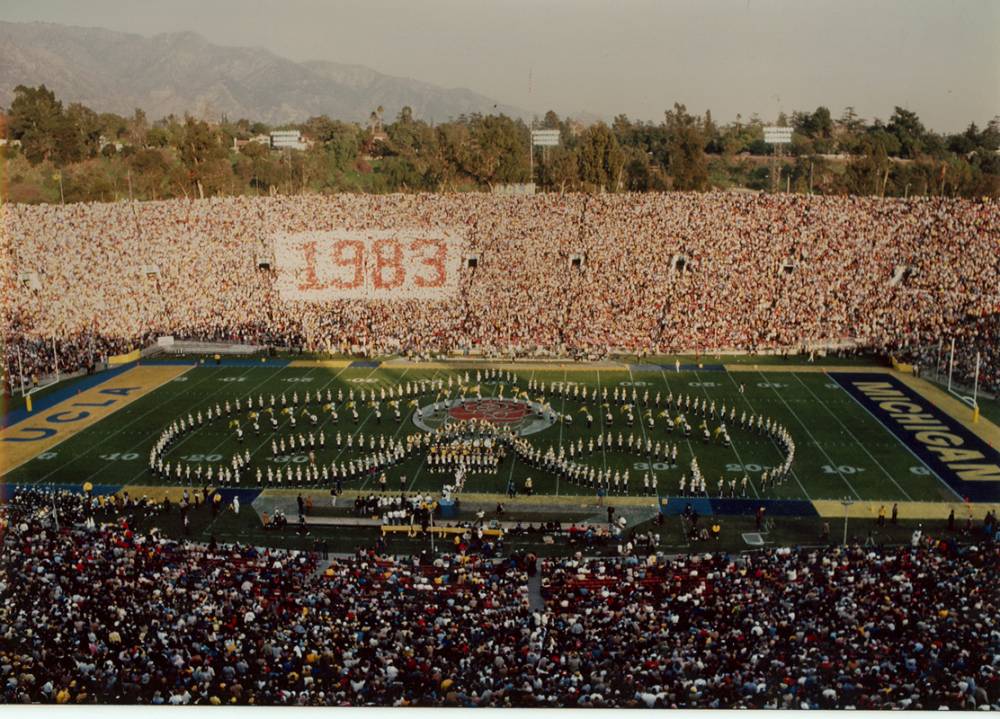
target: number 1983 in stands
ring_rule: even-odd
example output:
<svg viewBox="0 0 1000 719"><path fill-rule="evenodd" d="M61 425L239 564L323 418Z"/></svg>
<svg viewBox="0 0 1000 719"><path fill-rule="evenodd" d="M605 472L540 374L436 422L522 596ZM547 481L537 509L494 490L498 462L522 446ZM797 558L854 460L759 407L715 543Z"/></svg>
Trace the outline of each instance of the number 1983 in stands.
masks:
<svg viewBox="0 0 1000 719"><path fill-rule="evenodd" d="M438 299L452 294L457 288L462 249L459 237L441 231L423 230L382 232L376 231L359 232L347 231L308 232L277 236L274 241L274 249L278 287L283 299L303 301L325 301L345 298L390 299Z"/></svg>

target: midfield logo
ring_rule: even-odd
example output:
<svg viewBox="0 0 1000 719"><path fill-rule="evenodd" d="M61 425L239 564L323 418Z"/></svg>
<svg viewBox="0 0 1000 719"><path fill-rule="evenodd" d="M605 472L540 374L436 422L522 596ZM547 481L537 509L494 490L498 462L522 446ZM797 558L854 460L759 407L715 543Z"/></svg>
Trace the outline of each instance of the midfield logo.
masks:
<svg viewBox="0 0 1000 719"><path fill-rule="evenodd" d="M434 403L420 408L414 415L414 424L426 431L432 431L449 422L476 420L486 421L498 427L509 427L521 436L537 433L555 424L555 414L538 403L519 399L475 398L458 398Z"/></svg>

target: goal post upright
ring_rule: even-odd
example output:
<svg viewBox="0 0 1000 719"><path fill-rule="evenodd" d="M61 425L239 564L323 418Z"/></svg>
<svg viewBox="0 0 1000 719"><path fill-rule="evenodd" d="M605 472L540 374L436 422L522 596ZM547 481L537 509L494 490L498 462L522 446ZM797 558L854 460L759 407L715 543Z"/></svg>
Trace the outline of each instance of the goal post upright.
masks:
<svg viewBox="0 0 1000 719"><path fill-rule="evenodd" d="M952 391L952 384L954 364L955 340L952 336L951 343L949 359L949 367L948 384L947 389L950 394Z"/></svg>
<svg viewBox="0 0 1000 719"><path fill-rule="evenodd" d="M978 386L980 370L981 354L977 350L974 376L974 380L972 400L973 416L972 423L978 423L980 412L978 402Z"/></svg>

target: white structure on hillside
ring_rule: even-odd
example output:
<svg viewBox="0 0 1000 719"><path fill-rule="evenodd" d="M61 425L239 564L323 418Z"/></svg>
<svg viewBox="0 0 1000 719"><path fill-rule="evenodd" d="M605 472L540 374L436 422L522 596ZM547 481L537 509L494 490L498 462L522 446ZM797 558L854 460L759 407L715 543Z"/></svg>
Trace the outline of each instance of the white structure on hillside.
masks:
<svg viewBox="0 0 1000 719"><path fill-rule="evenodd" d="M299 130L279 130L270 132L270 144L273 149L288 149L303 150L307 149L308 145L303 139Z"/></svg>

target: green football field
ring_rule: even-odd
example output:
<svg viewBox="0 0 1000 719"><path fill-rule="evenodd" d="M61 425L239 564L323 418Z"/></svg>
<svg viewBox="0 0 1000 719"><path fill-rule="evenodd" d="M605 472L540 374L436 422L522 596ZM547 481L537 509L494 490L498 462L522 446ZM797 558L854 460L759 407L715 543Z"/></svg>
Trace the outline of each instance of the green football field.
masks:
<svg viewBox="0 0 1000 719"><path fill-rule="evenodd" d="M599 432L624 435L678 446L677 468L637 452L612 448L586 455L580 462L601 469L630 470L635 485L646 471L657 477L660 495L678 495L681 474L690 475L690 459L696 456L714 497L719 477L732 478L749 477L748 496L792 499L953 500L951 492L873 417L824 374L783 372L678 372L665 369L659 372L540 370L516 373L524 390L529 383L573 383L591 390L625 391L639 395L633 428L627 427L624 410L611 400L612 425L607 427L601 401L545 397L557 412L573 416L572 425L560 422L527 437L541 449L589 440ZM287 460L271 457L271 430L263 425L259 437L248 427L246 397L298 394L301 406L306 391L344 393L355 392L359 420L356 424L341 405L337 424L313 402L321 421L314 428L300 415L295 434L323 431L327 439L325 449L316 451L316 462L344 461L362 455L346 449L346 434L402 439L417 432L409 399L401 404L402 422L395 422L392 411L383 401L381 423L376 422L373 408L360 402L360 392L452 376L456 390L467 371L474 387L476 370L373 369L197 367L10 473L5 481L115 485L163 483L146 466L150 448L165 426L190 412L242 399L245 440L239 444L224 418L196 429L171 448L165 458L204 465L227 462L234 452L250 451L253 467L305 464L305 453L290 451ZM668 433L661 415L669 394L717 403L742 414L762 415L784 426L795 439L796 453L789 479L765 492L760 486L760 474L784 459L777 445L768 437L727 422L733 446L703 442L700 416L686 412L693 431L688 439L677 429ZM508 456L494 474L473 474L466 482L466 492L503 493L511 477L519 488L530 474L537 494L593 494L591 490L563 482ZM389 471L391 490L398 490L398 475L407 476L407 490L441 490L444 475L428 472L422 457L413 457ZM484 398L513 395L509 383L479 382L479 392ZM288 416L282 416L277 437L290 433ZM370 480L362 480L344 489L375 489ZM654 412L654 428L641 419L648 408ZM436 392L418 398L424 406L436 400ZM584 408L594 417L593 429L586 429ZM343 434L345 447L338 451L333 437ZM660 408L653 404L656 393L662 395ZM253 478L244 477L243 485L254 485ZM713 431L721 422L707 420ZM533 401L542 393L528 392ZM647 391L649 406L641 404Z"/></svg>
<svg viewBox="0 0 1000 719"><path fill-rule="evenodd" d="M652 371L649 365L623 365L598 371L581 366L519 368L506 364L499 379L487 380L484 369L462 369L415 367L301 367L248 364L244 366L197 366L4 475L5 484L90 484L157 496L154 487L202 483L155 476L147 467L150 450L164 428L177 419L229 402L233 413L184 434L163 456L175 466L224 466L236 452L251 455L239 489L257 488L256 469L260 466L266 490L293 489L328 498L329 483L295 480L294 470L309 466L308 449L272 454L272 439L323 432L326 445L311 450L317 466L361 460L376 445L425 432L414 421L417 408L427 415L442 400L501 398L521 403L525 393L532 402L545 403L562 418L524 438L539 450L585 446L578 465L630 475L629 499L609 496L606 503L655 505L655 498L642 499L644 474L655 480L657 495L681 503L680 481L691 477L691 458L696 458L707 481L708 497L718 497L721 477L728 497L732 479L737 480L736 497L754 500L851 500L859 504L954 502L957 495L843 388L822 372L794 372L763 366L760 371L677 371L669 364ZM508 453L495 471L469 474L461 497L493 502L512 486L523 496L525 480L531 476L535 495L525 520L545 518L586 519L595 513L566 510L595 504L595 488L565 481ZM388 489L438 493L454 474L433 470L422 451L387 469ZM743 414L767 419L789 431L797 450L786 480L765 488L761 476L784 460L783 450L773 436L740 426ZM276 434L262 416L260 433L252 431L246 399L263 397L267 406L275 395ZM684 405L703 402L724 411L732 446L724 446L714 431L721 422ZM408 384L412 393L399 400L399 421L388 399L378 401L379 419L369 398ZM374 474L342 482L345 494L378 491ZM646 452L645 441L677 449L677 462ZM214 529L230 528L232 537L253 530L246 517L235 524L225 518ZM693 429L689 437L666 424L683 413ZM296 429L281 408L282 394L289 406L297 393ZM597 434L612 434L612 446L586 451ZM267 469L293 472L292 479L266 481ZM240 442L230 423L238 418L245 436ZM329 390L339 417L335 421L325 398ZM701 423L706 422L712 438L704 440ZM796 520L789 518L774 521L792 527ZM364 436L365 451L359 451L357 437ZM429 384L443 380L444 393ZM351 417L351 392L358 418ZM627 426L628 404L635 424ZM593 427L587 429L586 414L593 416ZM313 402L304 407L306 391Z"/></svg>

